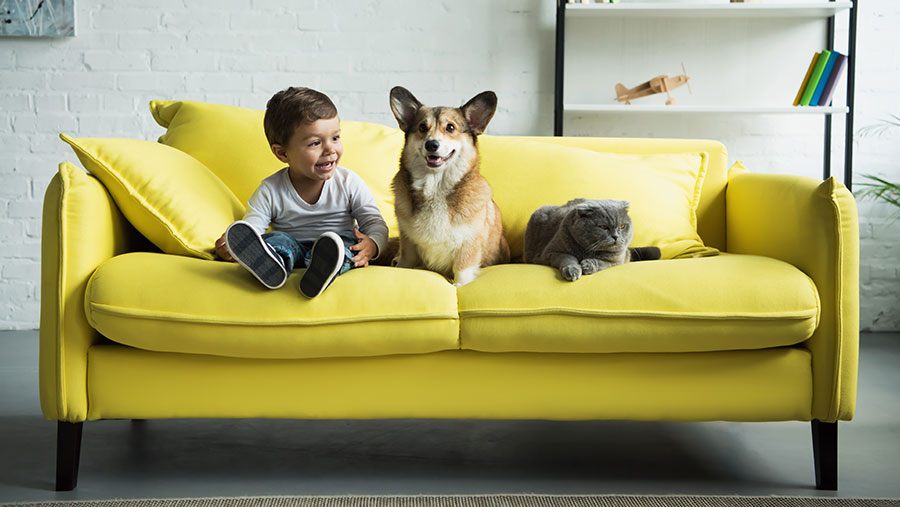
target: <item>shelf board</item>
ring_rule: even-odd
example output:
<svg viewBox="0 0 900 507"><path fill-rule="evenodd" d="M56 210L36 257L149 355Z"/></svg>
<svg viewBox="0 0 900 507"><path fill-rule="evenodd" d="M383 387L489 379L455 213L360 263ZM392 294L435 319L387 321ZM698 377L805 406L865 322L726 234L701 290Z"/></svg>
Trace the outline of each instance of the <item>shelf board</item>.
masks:
<svg viewBox="0 0 900 507"><path fill-rule="evenodd" d="M581 17L608 17L613 18L636 17L724 17L743 18L754 17L759 18L790 17L827 18L852 7L852 0L838 0L833 2L827 1L775 3L712 3L701 2L669 3L634 2L630 3L572 3L566 4L567 15Z"/></svg>
<svg viewBox="0 0 900 507"><path fill-rule="evenodd" d="M823 106L819 107L801 106L720 106L710 105L686 106L674 105L670 106L662 105L586 104L564 104L564 111L571 113L619 113L623 114L642 113L658 113L671 114L694 113L708 114L712 113L729 114L807 114L817 115L838 114L845 114L850 110L845 106Z"/></svg>

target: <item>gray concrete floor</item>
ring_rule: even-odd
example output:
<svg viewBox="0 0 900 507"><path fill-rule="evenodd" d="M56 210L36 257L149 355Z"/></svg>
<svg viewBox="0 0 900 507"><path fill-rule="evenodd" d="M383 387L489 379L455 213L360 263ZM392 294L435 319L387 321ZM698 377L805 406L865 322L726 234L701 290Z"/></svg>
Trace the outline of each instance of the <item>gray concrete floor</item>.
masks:
<svg viewBox="0 0 900 507"><path fill-rule="evenodd" d="M856 419L839 425L839 492L815 491L809 423L685 423L600 421L594 422L399 420L361 421L207 420L102 421L85 423L78 488L74 492L55 493L55 423L42 418L38 403L37 331L0 333L0 502L93 499L280 495L541 493L552 494L715 494L900 498L900 334L865 334L861 339L860 381Z"/></svg>

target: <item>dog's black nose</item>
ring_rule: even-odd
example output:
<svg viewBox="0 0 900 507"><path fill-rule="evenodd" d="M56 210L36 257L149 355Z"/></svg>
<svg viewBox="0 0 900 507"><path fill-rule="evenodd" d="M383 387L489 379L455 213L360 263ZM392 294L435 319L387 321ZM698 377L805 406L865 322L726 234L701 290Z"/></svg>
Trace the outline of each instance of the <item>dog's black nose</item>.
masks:
<svg viewBox="0 0 900 507"><path fill-rule="evenodd" d="M425 143L425 147L426 151L430 152L434 152L438 150L439 146L439 142L436 140L430 139L432 140L427 140Z"/></svg>

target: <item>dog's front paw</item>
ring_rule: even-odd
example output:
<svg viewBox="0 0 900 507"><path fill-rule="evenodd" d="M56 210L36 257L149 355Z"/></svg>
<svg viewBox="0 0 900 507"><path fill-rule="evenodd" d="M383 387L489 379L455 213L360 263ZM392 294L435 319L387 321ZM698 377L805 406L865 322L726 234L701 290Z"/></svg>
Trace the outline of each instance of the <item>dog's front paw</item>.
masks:
<svg viewBox="0 0 900 507"><path fill-rule="evenodd" d="M460 271L455 274L454 281L453 285L457 287L461 287L475 280L481 270L477 267L469 267L471 268L464 269Z"/></svg>
<svg viewBox="0 0 900 507"><path fill-rule="evenodd" d="M582 267L578 264L572 264L564 266L559 270L563 278L568 281L574 281L580 278L582 271Z"/></svg>
<svg viewBox="0 0 900 507"><path fill-rule="evenodd" d="M399 261L400 261L399 257L395 257L391 260L390 265L393 267L399 267Z"/></svg>

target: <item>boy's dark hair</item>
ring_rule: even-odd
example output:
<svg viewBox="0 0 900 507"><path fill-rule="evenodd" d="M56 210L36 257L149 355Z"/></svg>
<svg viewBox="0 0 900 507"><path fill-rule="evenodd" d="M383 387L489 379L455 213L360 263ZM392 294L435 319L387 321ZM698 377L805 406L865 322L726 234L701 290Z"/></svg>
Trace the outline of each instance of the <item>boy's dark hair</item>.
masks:
<svg viewBox="0 0 900 507"><path fill-rule="evenodd" d="M290 87L276 93L267 103L264 119L264 130L269 144L286 145L289 141L298 125L302 123L312 123L320 119L329 119L337 116L337 109L333 102L324 94L313 89L302 87Z"/></svg>

